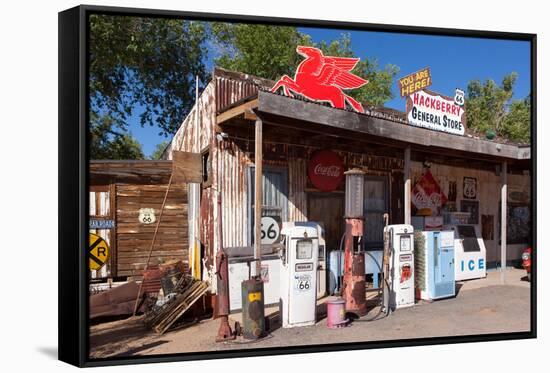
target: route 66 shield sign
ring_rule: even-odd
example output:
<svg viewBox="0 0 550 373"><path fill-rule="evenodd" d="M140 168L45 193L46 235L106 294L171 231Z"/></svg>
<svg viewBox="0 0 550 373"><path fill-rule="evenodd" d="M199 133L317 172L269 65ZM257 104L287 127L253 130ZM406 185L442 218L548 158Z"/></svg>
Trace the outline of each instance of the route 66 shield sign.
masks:
<svg viewBox="0 0 550 373"><path fill-rule="evenodd" d="M465 102L465 92L457 88L455 91L454 101L456 105L463 106Z"/></svg>
<svg viewBox="0 0 550 373"><path fill-rule="evenodd" d="M155 210L152 208L141 208L139 211L139 216L138 218L140 223L145 224L151 224L155 222L156 221Z"/></svg>
<svg viewBox="0 0 550 373"><path fill-rule="evenodd" d="M477 179L475 178L468 177L464 177L463 182L463 196L468 199L475 199L477 195Z"/></svg>

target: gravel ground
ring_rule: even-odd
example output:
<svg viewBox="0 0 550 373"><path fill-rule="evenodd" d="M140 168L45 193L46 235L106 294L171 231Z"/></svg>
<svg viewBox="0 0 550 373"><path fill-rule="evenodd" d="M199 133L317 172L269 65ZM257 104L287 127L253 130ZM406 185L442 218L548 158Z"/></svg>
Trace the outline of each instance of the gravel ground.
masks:
<svg viewBox="0 0 550 373"><path fill-rule="evenodd" d="M389 317L372 322L362 321L377 310L373 310L364 319L355 320L349 327L333 330L326 328L326 319L322 318L315 326L289 329L280 328L277 322L272 322L272 329L269 336L258 342L248 343L241 341L218 343L214 341L220 321L208 319L183 329L172 331L160 336L147 330L143 325L141 316L92 326L90 341L92 358L206 351L322 344L432 337L527 331L530 329L530 284L524 280L525 271L512 269L508 271L506 285L500 285L500 276L498 272L489 273L486 279L463 282L456 285L459 290L456 298L446 299L433 302L421 302L410 308L398 310ZM269 313L266 309L266 314L278 318L274 311ZM233 321L240 319L240 315L231 315Z"/></svg>

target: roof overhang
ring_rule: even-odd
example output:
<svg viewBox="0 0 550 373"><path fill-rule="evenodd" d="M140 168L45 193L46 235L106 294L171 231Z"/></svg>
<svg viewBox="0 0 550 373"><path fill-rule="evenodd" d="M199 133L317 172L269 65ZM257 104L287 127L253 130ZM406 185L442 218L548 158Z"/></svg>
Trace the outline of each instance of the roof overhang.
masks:
<svg viewBox="0 0 550 373"><path fill-rule="evenodd" d="M321 125L328 129L344 130L359 133L383 140L388 140L403 146L413 145L424 148L442 149L458 152L462 154L486 159L490 158L494 160L529 160L531 156L530 146L521 146L513 144L506 144L469 137L449 134L412 126L387 119L334 108L307 101L295 99L284 96L263 91L259 91L256 112L259 117L267 116L271 118L276 117L289 120L296 124L300 122Z"/></svg>

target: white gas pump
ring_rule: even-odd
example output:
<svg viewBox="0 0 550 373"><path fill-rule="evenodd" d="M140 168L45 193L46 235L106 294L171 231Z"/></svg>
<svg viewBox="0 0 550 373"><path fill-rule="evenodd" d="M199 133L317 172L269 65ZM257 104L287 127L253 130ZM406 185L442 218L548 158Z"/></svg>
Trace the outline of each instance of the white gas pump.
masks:
<svg viewBox="0 0 550 373"><path fill-rule="evenodd" d="M384 230L388 230L390 234L390 244L391 250L389 282L390 292L389 305L392 310L406 307L413 306L415 298L414 289L414 233L412 225L401 224L399 225L387 225Z"/></svg>
<svg viewBox="0 0 550 373"><path fill-rule="evenodd" d="M284 242L284 248L281 253L281 270L280 313L283 327L288 328L302 326L314 325L316 320L317 267L319 246L318 237L318 224L311 222L302 223L283 223L283 228L281 232Z"/></svg>

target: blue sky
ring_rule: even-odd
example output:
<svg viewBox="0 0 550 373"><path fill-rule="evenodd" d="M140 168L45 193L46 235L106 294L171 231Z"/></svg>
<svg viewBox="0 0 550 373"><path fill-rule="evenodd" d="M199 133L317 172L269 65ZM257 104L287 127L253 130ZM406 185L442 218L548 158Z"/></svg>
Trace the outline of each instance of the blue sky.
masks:
<svg viewBox="0 0 550 373"><path fill-rule="evenodd" d="M377 59L381 68L389 63L397 65L400 69L397 79L425 67L430 67L432 79L430 90L453 97L455 88L466 89L468 81L475 79L484 80L491 79L500 84L504 76L513 71L518 73L513 99L522 99L530 93L530 42L505 40L423 35L362 31L349 31L329 29L299 28L301 32L309 34L317 42L323 40L328 41L339 38L342 33L350 33L352 42L352 49L359 58ZM157 144L168 139L159 135L159 129L152 127L141 127L138 120L139 108L130 120L129 130L142 144L144 152L147 156L153 152ZM385 104L389 107L405 111L405 100L400 97L396 81L392 88L395 98Z"/></svg>

